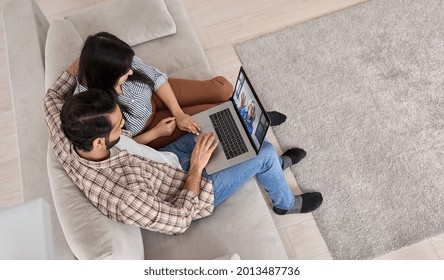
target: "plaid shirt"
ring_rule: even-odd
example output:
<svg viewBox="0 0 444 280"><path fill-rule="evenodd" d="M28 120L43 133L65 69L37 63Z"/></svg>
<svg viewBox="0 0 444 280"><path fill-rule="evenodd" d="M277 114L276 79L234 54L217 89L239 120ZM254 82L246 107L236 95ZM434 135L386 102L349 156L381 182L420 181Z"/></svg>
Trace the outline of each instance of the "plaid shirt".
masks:
<svg viewBox="0 0 444 280"><path fill-rule="evenodd" d="M112 220L168 234L182 233L188 228L192 220L211 215L214 207L214 196L211 182L202 177L200 195L198 196L193 192L183 188L187 173L180 169L174 168L166 164L155 162L137 155L131 155L124 150L106 160L99 162L88 161L82 158L75 152L74 148L61 129L60 113L66 96L72 94L76 85L76 79L65 71L48 91L44 100L45 118L49 129L52 146L62 165L69 176L96 208Z"/></svg>

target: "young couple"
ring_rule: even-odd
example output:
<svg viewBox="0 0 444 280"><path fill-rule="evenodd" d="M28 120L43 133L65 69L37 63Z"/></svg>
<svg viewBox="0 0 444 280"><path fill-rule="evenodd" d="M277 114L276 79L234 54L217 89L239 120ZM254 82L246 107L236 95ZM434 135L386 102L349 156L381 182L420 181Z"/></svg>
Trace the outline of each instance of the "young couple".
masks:
<svg viewBox="0 0 444 280"><path fill-rule="evenodd" d="M136 56L129 45L109 33L102 32L88 37L83 47L79 61L68 67L48 91L44 101L46 121L49 129L53 148L67 173L90 201L104 214L114 220L169 234L180 233L187 229L192 220L210 215L215 207L231 195L251 177L256 176L272 200L274 212L278 214L305 213L315 210L322 204L322 195L316 192L293 196L283 174L283 170L300 161L306 154L302 149L293 148L279 157L271 143L265 142L258 155L252 159L211 175L207 174L204 169L218 143L214 134L200 134L200 125L190 116L227 100L232 94L233 87L224 77L216 77L207 81L198 81L170 78ZM276 125L286 119L284 115L274 112L273 118ZM199 135L196 142L192 134Z"/></svg>

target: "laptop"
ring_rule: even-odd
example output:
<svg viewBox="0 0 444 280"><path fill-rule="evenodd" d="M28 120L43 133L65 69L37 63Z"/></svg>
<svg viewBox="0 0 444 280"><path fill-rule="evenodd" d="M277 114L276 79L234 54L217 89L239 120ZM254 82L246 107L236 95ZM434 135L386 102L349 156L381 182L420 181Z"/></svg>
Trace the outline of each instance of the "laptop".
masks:
<svg viewBox="0 0 444 280"><path fill-rule="evenodd" d="M242 66L239 72L234 91L230 100L192 116L200 124L203 133L214 132L220 143L212 155L206 168L207 174L212 174L252 158L258 154L270 125L270 120L251 84Z"/></svg>

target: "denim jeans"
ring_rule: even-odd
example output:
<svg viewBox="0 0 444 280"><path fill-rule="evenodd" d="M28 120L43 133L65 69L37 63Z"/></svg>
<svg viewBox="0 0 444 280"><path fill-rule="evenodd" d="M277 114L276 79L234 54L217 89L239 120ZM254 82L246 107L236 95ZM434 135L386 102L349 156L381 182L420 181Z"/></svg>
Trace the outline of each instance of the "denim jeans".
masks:
<svg viewBox="0 0 444 280"><path fill-rule="evenodd" d="M275 207L285 210L292 209L295 199L284 177L282 167L282 160L277 154L276 150L269 142L265 141L258 155L251 159L210 175L203 171L203 177L211 180L213 184L215 200L215 207L234 193L249 179L256 175L257 180L262 184L270 197ZM184 170L188 172L191 154L193 150L195 143L193 135L187 134L166 147L159 150L164 151L168 151L176 154Z"/></svg>

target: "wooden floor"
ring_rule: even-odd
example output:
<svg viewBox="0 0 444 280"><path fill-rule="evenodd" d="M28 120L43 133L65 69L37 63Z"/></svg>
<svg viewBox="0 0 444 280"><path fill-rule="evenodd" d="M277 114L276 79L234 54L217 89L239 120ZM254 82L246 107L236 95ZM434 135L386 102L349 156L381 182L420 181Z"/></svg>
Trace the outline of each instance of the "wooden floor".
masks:
<svg viewBox="0 0 444 280"><path fill-rule="evenodd" d="M231 81L235 80L240 63L232 45L300 22L339 10L364 1L364 0L216 0L184 0L192 23L204 48L214 74L224 75ZM13 115L6 62L3 29L3 23L0 23L0 133L0 196L0 209L17 204L22 201L18 165L15 128L13 124ZM332 259L323 239L311 214L301 214L282 217L273 215L289 257L293 259ZM380 259L444 259L444 234L380 257ZM45 15L50 19L61 18L65 15L107 0L37 0ZM296 181L290 171L286 171L286 177L295 192L299 192ZM268 137L277 145L272 132ZM0 0L0 8L3 7L4 0Z"/></svg>

